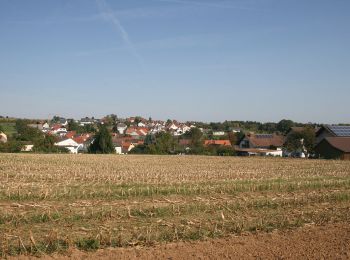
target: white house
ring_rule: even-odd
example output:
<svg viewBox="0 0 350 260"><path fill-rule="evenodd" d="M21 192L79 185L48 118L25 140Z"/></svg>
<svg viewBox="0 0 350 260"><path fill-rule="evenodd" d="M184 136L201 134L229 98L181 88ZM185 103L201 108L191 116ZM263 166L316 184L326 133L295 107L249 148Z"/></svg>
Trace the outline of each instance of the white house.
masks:
<svg viewBox="0 0 350 260"><path fill-rule="evenodd" d="M83 144L79 144L72 139L71 138L65 139L54 144L57 146L63 147L69 150L71 152L69 153L77 154L79 150L83 149Z"/></svg>
<svg viewBox="0 0 350 260"><path fill-rule="evenodd" d="M1 132L0 133L0 143L6 143L7 141L7 135L5 133Z"/></svg>
<svg viewBox="0 0 350 260"><path fill-rule="evenodd" d="M234 133L238 133L242 131L242 129L240 128L233 128L230 130Z"/></svg>
<svg viewBox="0 0 350 260"><path fill-rule="evenodd" d="M125 130L127 129L127 125L123 123L118 123L117 125L117 129L119 133L120 134L124 134Z"/></svg>
<svg viewBox="0 0 350 260"><path fill-rule="evenodd" d="M58 123L63 126L67 126L68 125L68 121L64 118L60 118Z"/></svg>
<svg viewBox="0 0 350 260"><path fill-rule="evenodd" d="M52 131L52 132L57 135L63 136L67 133L67 129L65 127L61 127L59 128Z"/></svg>
<svg viewBox="0 0 350 260"><path fill-rule="evenodd" d="M167 127L169 130L177 130L179 128L176 124L172 123Z"/></svg>
<svg viewBox="0 0 350 260"><path fill-rule="evenodd" d="M140 122L136 125L139 127L146 127L146 124L142 122Z"/></svg>
<svg viewBox="0 0 350 260"><path fill-rule="evenodd" d="M84 119L83 117L80 121L80 125L82 126L89 125L93 124L95 120L93 118L85 117Z"/></svg>
<svg viewBox="0 0 350 260"><path fill-rule="evenodd" d="M213 136L224 136L225 134L225 132L223 131L213 131Z"/></svg>
<svg viewBox="0 0 350 260"><path fill-rule="evenodd" d="M122 147L120 146L115 146L115 150L116 154L123 154L122 151Z"/></svg>
<svg viewBox="0 0 350 260"><path fill-rule="evenodd" d="M21 150L23 152L31 152L34 146L35 145L24 145Z"/></svg>
<svg viewBox="0 0 350 260"><path fill-rule="evenodd" d="M262 156L268 156L281 157L283 156L283 152L282 149L278 148L277 150L266 149L258 148L239 148L238 145L235 149L238 154L238 155L253 156L259 155Z"/></svg>
<svg viewBox="0 0 350 260"><path fill-rule="evenodd" d="M283 153L282 149L281 148L277 148L277 150L270 150L266 151L265 155L268 156L273 156L282 157Z"/></svg>
<svg viewBox="0 0 350 260"><path fill-rule="evenodd" d="M42 126L42 132L46 133L50 131L50 127L48 123L46 121Z"/></svg>

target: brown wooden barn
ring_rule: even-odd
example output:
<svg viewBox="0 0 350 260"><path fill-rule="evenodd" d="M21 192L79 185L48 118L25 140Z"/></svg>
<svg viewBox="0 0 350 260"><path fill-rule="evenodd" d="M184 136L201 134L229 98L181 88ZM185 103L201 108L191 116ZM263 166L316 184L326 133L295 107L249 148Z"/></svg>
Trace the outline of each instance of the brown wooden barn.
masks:
<svg viewBox="0 0 350 260"><path fill-rule="evenodd" d="M350 137L326 137L316 145L315 150L316 153L318 157L328 159L333 159L350 160Z"/></svg>

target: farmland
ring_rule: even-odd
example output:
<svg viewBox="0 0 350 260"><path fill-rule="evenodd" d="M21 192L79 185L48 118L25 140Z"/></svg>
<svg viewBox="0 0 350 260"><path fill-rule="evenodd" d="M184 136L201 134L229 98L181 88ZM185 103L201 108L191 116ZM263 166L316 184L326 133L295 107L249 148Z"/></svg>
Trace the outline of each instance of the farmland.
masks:
<svg viewBox="0 0 350 260"><path fill-rule="evenodd" d="M0 255L37 254L66 253L73 248L88 251L110 247L153 246L157 244L218 238L224 238L233 234L237 235L268 232L293 229L307 225L316 225L320 226L341 223L350 223L350 162L340 161L257 158L184 156L158 156L66 155L0 154Z"/></svg>

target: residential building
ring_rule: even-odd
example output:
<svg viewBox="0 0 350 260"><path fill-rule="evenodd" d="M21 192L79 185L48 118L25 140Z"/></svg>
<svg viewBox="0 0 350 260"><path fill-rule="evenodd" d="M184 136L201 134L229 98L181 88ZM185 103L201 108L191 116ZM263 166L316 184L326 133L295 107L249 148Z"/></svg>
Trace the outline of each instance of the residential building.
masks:
<svg viewBox="0 0 350 260"><path fill-rule="evenodd" d="M57 146L63 147L67 149L73 154L77 154L79 150L83 148L83 146L82 144L78 144L77 142L70 138L65 138L67 139L63 139L54 144Z"/></svg>
<svg viewBox="0 0 350 260"><path fill-rule="evenodd" d="M7 141L7 135L5 133L1 132L0 133L0 143L6 143Z"/></svg>
<svg viewBox="0 0 350 260"><path fill-rule="evenodd" d="M225 132L223 131L213 131L213 136L224 136L225 134Z"/></svg>
<svg viewBox="0 0 350 260"><path fill-rule="evenodd" d="M248 135L247 133L239 143L239 148L250 148L269 149L273 148L275 149L279 148L281 149L282 148L285 141L285 140L284 136L275 134L257 134L249 133Z"/></svg>
<svg viewBox="0 0 350 260"><path fill-rule="evenodd" d="M346 126L334 125L322 125L322 126L316 133L316 145L321 142L321 141L327 137L350 137L350 125Z"/></svg>
<svg viewBox="0 0 350 260"><path fill-rule="evenodd" d="M119 133L120 134L124 134L125 130L127 129L127 125L123 123L118 123L117 126L117 130Z"/></svg>

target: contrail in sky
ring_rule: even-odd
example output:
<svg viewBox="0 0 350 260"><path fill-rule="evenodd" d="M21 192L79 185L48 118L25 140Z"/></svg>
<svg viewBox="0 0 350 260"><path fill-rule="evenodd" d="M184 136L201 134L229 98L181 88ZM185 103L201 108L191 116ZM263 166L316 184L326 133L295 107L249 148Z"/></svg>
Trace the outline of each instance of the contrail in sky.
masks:
<svg viewBox="0 0 350 260"><path fill-rule="evenodd" d="M134 46L134 45L130 39L129 35L125 29L116 15L116 14L108 5L105 0L96 0L97 5L104 19L109 21L113 23L115 26L125 44L132 54L138 61L141 67L143 66L143 60L141 56L139 55Z"/></svg>
<svg viewBox="0 0 350 260"><path fill-rule="evenodd" d="M195 5L211 7L223 8L232 9L238 9L247 10L251 10L250 8L244 7L235 6L231 5L227 5L223 3L212 3L196 1L188 0L158 0L156 1L163 2L173 3L186 4Z"/></svg>

